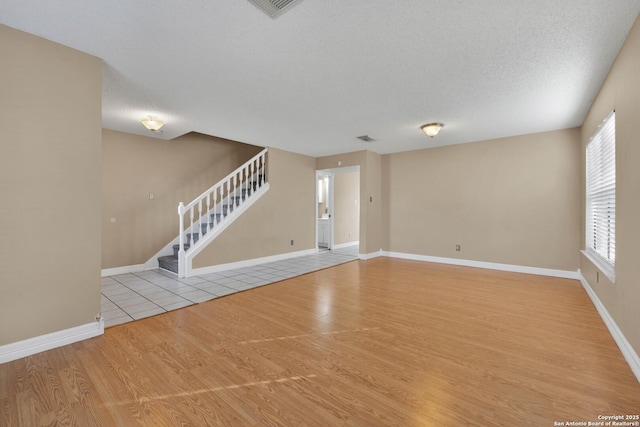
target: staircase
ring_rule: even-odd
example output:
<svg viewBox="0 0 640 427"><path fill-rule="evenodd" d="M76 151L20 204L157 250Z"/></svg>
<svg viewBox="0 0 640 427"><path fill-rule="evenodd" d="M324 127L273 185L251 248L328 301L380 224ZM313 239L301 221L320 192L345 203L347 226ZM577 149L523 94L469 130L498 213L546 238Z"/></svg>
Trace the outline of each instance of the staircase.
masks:
<svg viewBox="0 0 640 427"><path fill-rule="evenodd" d="M178 209L180 222L178 242L172 245L173 251L172 255L161 256L157 258L159 267L174 272L182 278L190 276L192 271L191 263L193 258L203 249L269 189L266 173L267 159L267 149L265 149L217 183L187 205L180 202Z"/></svg>

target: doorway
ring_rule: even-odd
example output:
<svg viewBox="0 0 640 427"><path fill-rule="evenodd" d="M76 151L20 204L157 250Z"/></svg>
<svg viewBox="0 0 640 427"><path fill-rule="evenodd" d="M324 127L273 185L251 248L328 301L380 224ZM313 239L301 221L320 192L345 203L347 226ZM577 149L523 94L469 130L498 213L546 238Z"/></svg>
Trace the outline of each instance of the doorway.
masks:
<svg viewBox="0 0 640 427"><path fill-rule="evenodd" d="M333 203L333 173L329 171L317 171L316 175L317 187L317 212L316 219L317 227L316 240L318 250L329 250L332 248L333 226L333 217L332 213Z"/></svg>
<svg viewBox="0 0 640 427"><path fill-rule="evenodd" d="M360 221L360 170L359 166L316 171L316 245L318 251L335 250L359 249Z"/></svg>

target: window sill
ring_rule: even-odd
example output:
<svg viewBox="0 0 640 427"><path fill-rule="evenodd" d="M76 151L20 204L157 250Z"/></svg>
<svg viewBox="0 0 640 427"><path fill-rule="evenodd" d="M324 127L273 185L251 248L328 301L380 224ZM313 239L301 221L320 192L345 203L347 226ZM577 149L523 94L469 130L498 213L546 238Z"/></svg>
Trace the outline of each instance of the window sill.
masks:
<svg viewBox="0 0 640 427"><path fill-rule="evenodd" d="M615 270L605 263L597 256L587 250L581 250L581 253L595 265L611 282L611 283L615 283L616 279Z"/></svg>

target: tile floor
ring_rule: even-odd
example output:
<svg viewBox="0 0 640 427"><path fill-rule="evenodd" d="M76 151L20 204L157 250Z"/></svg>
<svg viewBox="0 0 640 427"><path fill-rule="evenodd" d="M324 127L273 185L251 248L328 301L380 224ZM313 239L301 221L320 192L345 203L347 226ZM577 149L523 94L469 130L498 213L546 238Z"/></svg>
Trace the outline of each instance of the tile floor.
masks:
<svg viewBox="0 0 640 427"><path fill-rule="evenodd" d="M358 245L332 251L321 251L317 254L299 257L195 277L180 279L173 273L158 269L141 272L102 277L102 297L101 308L106 328L112 326L148 317L227 295L261 286L358 259Z"/></svg>

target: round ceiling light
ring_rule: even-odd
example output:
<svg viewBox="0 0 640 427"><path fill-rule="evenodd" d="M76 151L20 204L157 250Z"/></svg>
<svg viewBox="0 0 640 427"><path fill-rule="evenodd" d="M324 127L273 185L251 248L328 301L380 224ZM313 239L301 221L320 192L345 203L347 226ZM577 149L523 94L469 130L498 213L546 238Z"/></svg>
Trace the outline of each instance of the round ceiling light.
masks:
<svg viewBox="0 0 640 427"><path fill-rule="evenodd" d="M435 122L433 123L426 124L422 126L421 125L421 129L425 132L425 134L432 138L438 134L444 126L444 124L442 123Z"/></svg>
<svg viewBox="0 0 640 427"><path fill-rule="evenodd" d="M140 120L141 124L151 131L156 132L160 130L164 124L164 121L155 116L150 115Z"/></svg>

